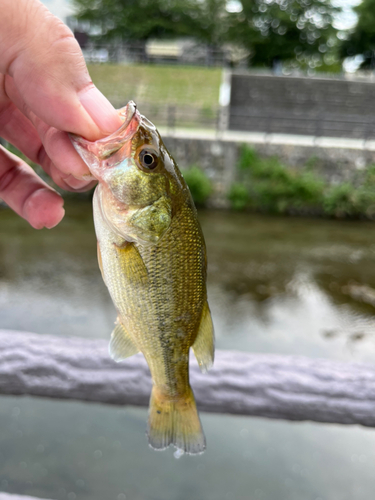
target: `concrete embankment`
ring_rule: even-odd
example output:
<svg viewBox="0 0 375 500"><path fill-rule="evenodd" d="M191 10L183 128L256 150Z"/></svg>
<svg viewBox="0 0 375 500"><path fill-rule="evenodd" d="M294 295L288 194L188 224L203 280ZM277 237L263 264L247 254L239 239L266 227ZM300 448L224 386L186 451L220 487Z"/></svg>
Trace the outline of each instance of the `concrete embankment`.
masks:
<svg viewBox="0 0 375 500"><path fill-rule="evenodd" d="M348 139L321 137L227 131L220 133L214 131L179 129L171 131L161 129L160 132L166 145L181 168L186 169L193 165L199 165L211 181L213 188L213 193L209 201L210 207L224 208L228 207L227 193L232 183L238 180L237 163L240 153L241 145L246 144L254 148L260 156L265 157L277 156L281 162L298 170L308 169L322 177L330 184L337 184L343 182L359 183L368 165L375 162L375 141L365 141L357 139Z"/></svg>
<svg viewBox="0 0 375 500"><path fill-rule="evenodd" d="M176 129L172 130L160 128L160 133L166 145L181 169L187 169L194 165L200 166L212 183L213 191L207 205L213 208L229 208L227 194L233 182L239 181L237 165L242 145L246 144L254 148L260 157L270 157L275 156L284 164L298 170L307 169L322 177L330 184L334 185L342 182L359 183L369 165L375 162L375 141L367 141L356 139L349 139L278 134L253 133L230 131L219 132L211 130ZM49 182L48 177L40 173Z"/></svg>

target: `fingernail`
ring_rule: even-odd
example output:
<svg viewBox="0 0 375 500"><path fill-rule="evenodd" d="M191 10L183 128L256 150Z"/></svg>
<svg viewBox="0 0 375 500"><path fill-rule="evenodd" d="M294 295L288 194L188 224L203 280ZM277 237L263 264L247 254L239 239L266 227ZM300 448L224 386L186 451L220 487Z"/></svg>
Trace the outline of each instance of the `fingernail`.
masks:
<svg viewBox="0 0 375 500"><path fill-rule="evenodd" d="M98 180L90 173L83 173L85 174L78 175L70 174L70 176L79 181L84 181L87 183Z"/></svg>
<svg viewBox="0 0 375 500"><path fill-rule="evenodd" d="M58 225L61 221L63 218L65 214L65 211L63 207L61 207L60 212L56 217L56 219L52 222L46 223L45 226L47 229L51 229Z"/></svg>
<svg viewBox="0 0 375 500"><path fill-rule="evenodd" d="M72 189L77 190L82 190L88 187L92 183L92 179L88 180L78 179L74 176L70 175L66 177L65 176L64 180Z"/></svg>
<svg viewBox="0 0 375 500"><path fill-rule="evenodd" d="M118 129L122 123L115 109L103 94L94 86L82 91L79 94L79 98L82 105L103 133L103 135L108 135Z"/></svg>

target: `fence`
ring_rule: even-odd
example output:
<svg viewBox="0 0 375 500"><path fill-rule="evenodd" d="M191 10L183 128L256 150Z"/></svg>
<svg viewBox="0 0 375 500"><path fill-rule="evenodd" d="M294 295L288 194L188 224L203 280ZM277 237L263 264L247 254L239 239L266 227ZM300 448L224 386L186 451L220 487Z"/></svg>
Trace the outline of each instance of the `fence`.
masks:
<svg viewBox="0 0 375 500"><path fill-rule="evenodd" d="M316 137L349 138L367 141L375 138L375 120L370 108L375 96L375 88L372 82L364 81L354 81L324 78L287 77L251 73L241 74L225 72L228 76L226 80L228 98L225 105L203 108L173 104L158 104L146 102L137 102L139 109L158 126L166 127L172 131L178 128L192 128L222 131L228 129L234 132L240 132L293 135L302 135ZM117 107L123 106L124 97L120 95L109 95L111 102Z"/></svg>
<svg viewBox="0 0 375 500"><path fill-rule="evenodd" d="M193 105L168 104L143 101L137 101L138 109L158 127L167 128L170 133L180 128L203 129L219 132L228 130L241 136L240 132L272 134L301 135L316 137L346 138L365 140L375 139L375 119L372 111L371 104L375 98L375 85L370 82L294 77L280 77L258 74L233 74L227 79L228 91L231 95L229 105L219 106L197 107ZM112 92L108 97L116 108L122 107L127 99L122 93Z"/></svg>
<svg viewBox="0 0 375 500"><path fill-rule="evenodd" d="M209 129L218 130L220 127L222 111L219 106L212 108L198 108L193 106L168 104L156 104L144 102L137 102L137 106L141 113L154 123L158 127L167 127L171 132L177 128L188 128ZM111 96L111 101L116 108L125 105L120 96Z"/></svg>
<svg viewBox="0 0 375 500"><path fill-rule="evenodd" d="M314 136L352 138L364 140L375 137L375 121L371 105L375 96L375 87L372 82L354 81L324 78L285 77L248 74L232 74L231 89L229 130L256 131L271 133L297 134Z"/></svg>
<svg viewBox="0 0 375 500"><path fill-rule="evenodd" d="M206 44L196 42L192 40L168 41L149 41L145 43L116 43L100 45L92 43L81 36L83 34L75 32L75 36L79 40L86 62L93 62L98 63L110 62L124 64L164 64L187 65L214 67L226 67L231 66L244 67L248 66L249 52L244 49L230 45L225 45L221 47L217 47Z"/></svg>
<svg viewBox="0 0 375 500"><path fill-rule="evenodd" d="M233 106L229 107L229 129L232 133L236 132L261 133L267 134L302 135L316 137L325 137L358 139L366 141L375 138L375 118L358 113L341 114L332 112L325 112L320 108L316 108L308 112L301 113L283 110L264 108L257 106ZM138 108L142 114L146 116L158 127L163 127L172 132L179 128L198 129L205 129L218 132L226 129L228 111L223 107L218 106L214 108L196 108L192 106L188 106L169 104L156 104L141 102L137 102ZM113 96L110 101L117 107L123 106L123 102L120 97Z"/></svg>

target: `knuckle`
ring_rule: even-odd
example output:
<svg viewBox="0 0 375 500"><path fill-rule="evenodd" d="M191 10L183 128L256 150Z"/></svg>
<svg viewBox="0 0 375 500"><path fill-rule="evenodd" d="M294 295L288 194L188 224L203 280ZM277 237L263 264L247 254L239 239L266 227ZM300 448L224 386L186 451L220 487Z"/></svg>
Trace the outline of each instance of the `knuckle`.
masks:
<svg viewBox="0 0 375 500"><path fill-rule="evenodd" d="M50 42L49 47L55 51L61 52L65 52L80 51L78 42L76 40L71 30L64 24L60 20L56 18L55 22L51 24L50 29Z"/></svg>

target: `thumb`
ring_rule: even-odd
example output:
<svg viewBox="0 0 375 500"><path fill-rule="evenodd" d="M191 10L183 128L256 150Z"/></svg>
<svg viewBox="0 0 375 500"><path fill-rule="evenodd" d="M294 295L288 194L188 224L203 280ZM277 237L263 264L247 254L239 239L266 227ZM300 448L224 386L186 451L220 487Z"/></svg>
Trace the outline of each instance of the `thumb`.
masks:
<svg viewBox="0 0 375 500"><path fill-rule="evenodd" d="M0 0L2 14L0 18L0 44L2 56L0 60L0 73L7 74L13 78L14 83L26 106L38 117L47 124L60 130L71 132L85 137L90 140L95 140L114 131L121 125L121 121L112 105L92 83L80 48L69 28L49 12L39 0Z"/></svg>

